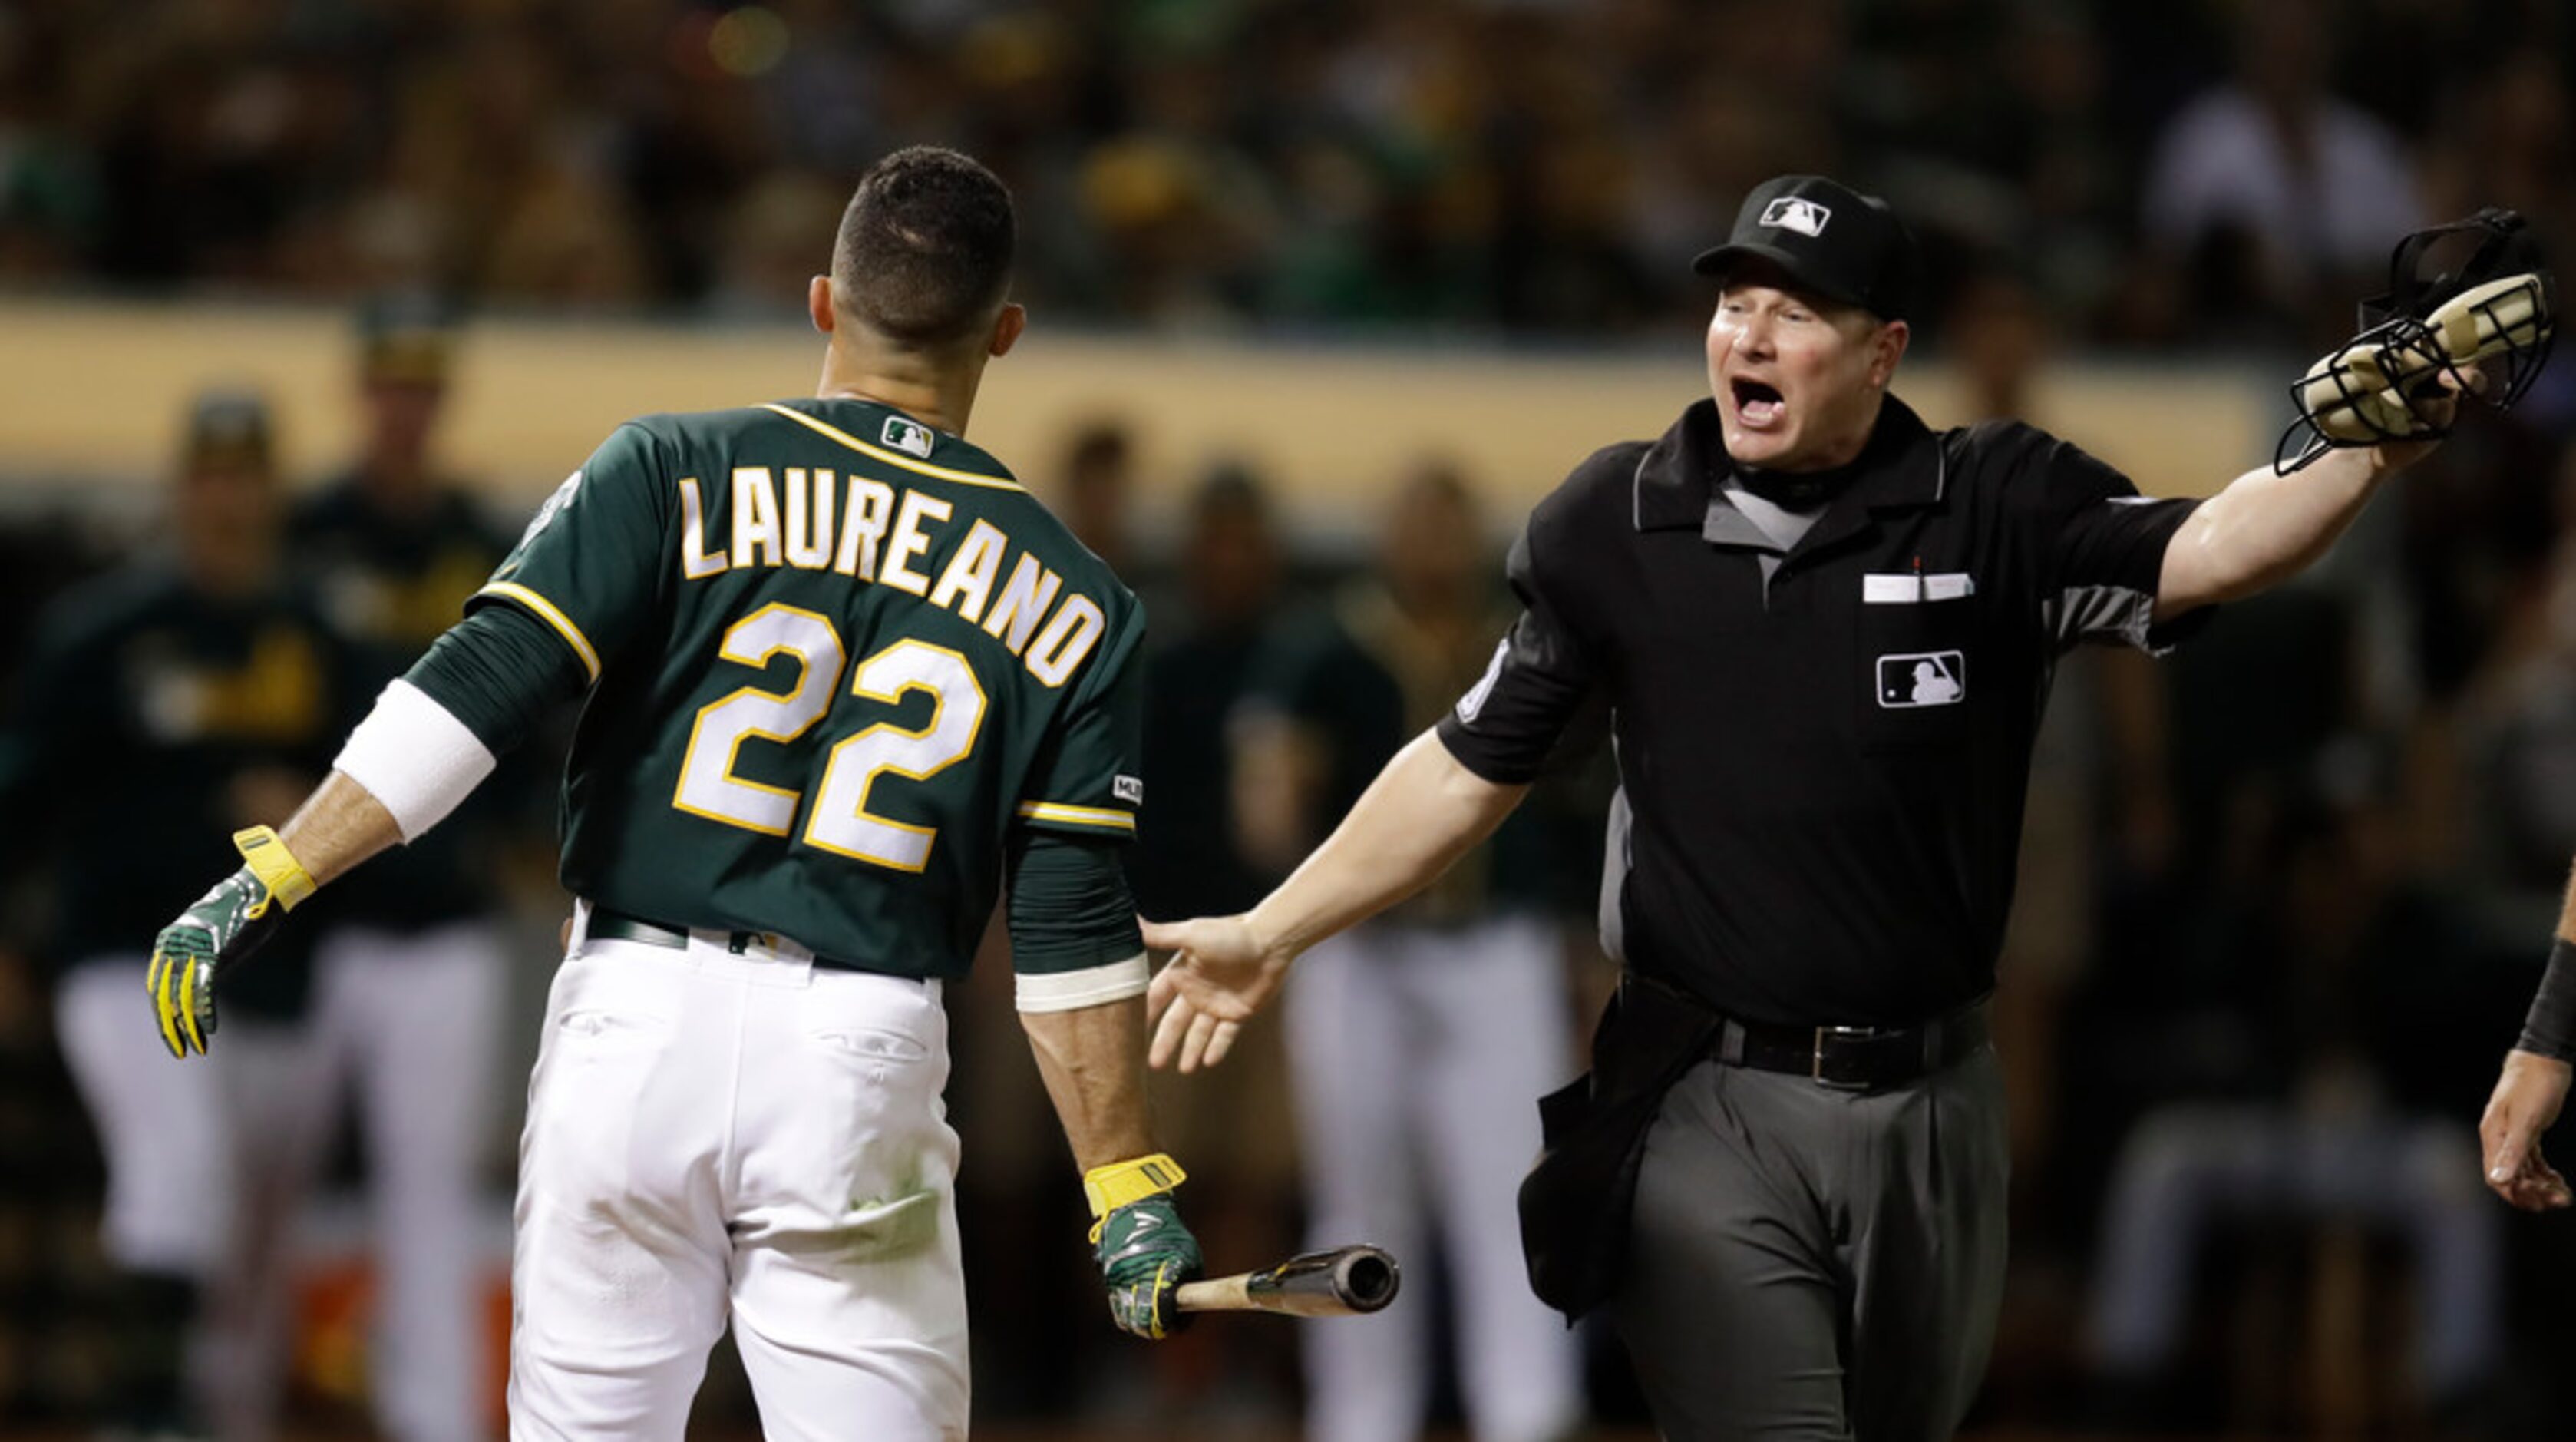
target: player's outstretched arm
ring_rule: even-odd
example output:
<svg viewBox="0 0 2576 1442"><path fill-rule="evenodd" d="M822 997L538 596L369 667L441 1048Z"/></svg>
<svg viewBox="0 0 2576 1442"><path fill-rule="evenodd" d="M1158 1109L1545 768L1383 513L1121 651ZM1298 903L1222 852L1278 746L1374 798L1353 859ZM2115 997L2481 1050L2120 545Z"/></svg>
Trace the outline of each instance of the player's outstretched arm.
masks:
<svg viewBox="0 0 2576 1442"><path fill-rule="evenodd" d="M1254 910L1237 916L1144 925L1146 944L1178 953L1151 983L1148 1011L1158 1020L1151 1050L1152 1066L1178 1065L1185 1072L1223 1060L1238 1029L1276 990L1287 968L1305 948L1422 890L1499 825L1530 788L1487 781L1457 761L1435 732L1424 732L1391 760L1332 834Z"/></svg>
<svg viewBox="0 0 2576 1442"><path fill-rule="evenodd" d="M582 675L559 641L535 620L513 610L487 607L449 630L404 679L391 683L345 745L330 774L281 829L255 828L235 834L245 864L164 928L154 943L146 980L158 1030L175 1057L204 1052L217 1024L216 990L224 972L256 952L290 911L319 888L389 847L424 833L451 812L493 769L497 754L517 742L544 708L578 691Z"/></svg>
<svg viewBox="0 0 2576 1442"><path fill-rule="evenodd" d="M2540 1139L2560 1115L2570 1087L2572 1061L2576 1061L2576 874L2571 874L2549 961L2516 1047L2509 1051L2479 1127L2488 1185L2511 1204L2531 1212L2568 1207L2576 1198L2566 1180L2544 1159Z"/></svg>
<svg viewBox="0 0 2576 1442"><path fill-rule="evenodd" d="M362 786L336 770L302 804L281 830L255 826L235 833L234 841L245 863L162 930L155 942L146 977L160 1035L175 1057L204 1052L216 1028L215 987L220 975L264 945L287 912L311 896L320 886L402 839L392 815Z"/></svg>

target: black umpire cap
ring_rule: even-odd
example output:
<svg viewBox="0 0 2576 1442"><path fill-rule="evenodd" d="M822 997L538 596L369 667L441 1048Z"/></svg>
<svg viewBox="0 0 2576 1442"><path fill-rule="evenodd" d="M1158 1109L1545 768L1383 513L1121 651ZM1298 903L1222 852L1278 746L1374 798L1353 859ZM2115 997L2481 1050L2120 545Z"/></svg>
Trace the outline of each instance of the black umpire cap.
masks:
<svg viewBox="0 0 2576 1442"><path fill-rule="evenodd" d="M458 315L455 307L438 295L417 291L400 291L373 296L361 306L357 319L362 371L367 381L401 385L441 386L450 371Z"/></svg>
<svg viewBox="0 0 2576 1442"><path fill-rule="evenodd" d="M264 398L253 390L220 387L200 393L191 404L183 437L182 465L190 469L214 465L234 465L267 470L274 455L270 411Z"/></svg>
<svg viewBox="0 0 2576 1442"><path fill-rule="evenodd" d="M1777 265L1799 284L1831 300L1858 305L1886 320L1907 319L1914 300L1917 261L1913 238L1883 198L1862 195L1827 177L1789 174L1762 183L1746 196L1727 243L1702 253L1693 264L1698 274L1723 277L1740 258L1757 257Z"/></svg>

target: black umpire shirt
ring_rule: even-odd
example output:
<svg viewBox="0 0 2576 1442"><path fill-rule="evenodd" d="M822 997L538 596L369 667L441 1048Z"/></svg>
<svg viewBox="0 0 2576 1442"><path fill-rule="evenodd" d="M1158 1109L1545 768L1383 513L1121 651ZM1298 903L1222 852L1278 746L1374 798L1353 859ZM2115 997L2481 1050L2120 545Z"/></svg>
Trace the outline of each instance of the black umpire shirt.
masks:
<svg viewBox="0 0 2576 1442"><path fill-rule="evenodd" d="M1439 735L1463 766L1497 784L1530 781L1587 702L1608 703L1629 824L1613 824L1604 939L1629 965L1745 1020L1791 1026L1911 1024L1975 1000L1991 989L2011 897L2032 745L2057 654L2082 639L2162 646L2149 626L2166 544L2196 503L2143 499L2125 477L2071 445L2017 422L1934 431L1890 396L1865 451L1786 555L1723 493L1729 470L1714 401L1700 400L1659 441L1616 444L1593 455L1535 510L1507 568L1524 608L1483 679L1440 724Z"/></svg>

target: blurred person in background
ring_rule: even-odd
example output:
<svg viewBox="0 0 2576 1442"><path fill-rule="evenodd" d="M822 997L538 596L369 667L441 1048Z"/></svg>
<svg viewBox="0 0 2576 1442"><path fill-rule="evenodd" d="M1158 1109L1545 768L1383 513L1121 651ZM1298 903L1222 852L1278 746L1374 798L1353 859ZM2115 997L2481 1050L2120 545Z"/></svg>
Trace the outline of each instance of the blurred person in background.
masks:
<svg viewBox="0 0 2576 1442"><path fill-rule="evenodd" d="M1244 854L1231 772L1233 726L1280 613L1284 558L1271 501L1259 477L1237 463L1220 463L1189 498L1178 559L1177 595L1154 612L1165 641L1147 653L1143 777L1153 810L1139 837L1130 874L1141 912L1157 914L1250 905L1266 887L1266 873ZM1265 1257L1293 1251L1288 1207L1296 1193L1297 1155L1286 1063L1274 1038L1245 1052L1241 1076L1151 1079L1156 1115L1169 1143L1193 1159L1194 1229L1220 1255ZM1244 1329L1204 1328L1153 1354L1165 1405L1199 1406L1202 1416L1283 1410L1276 1343Z"/></svg>
<svg viewBox="0 0 2576 1442"><path fill-rule="evenodd" d="M354 1104L364 1142L378 1287L369 1358L374 1408L387 1435L401 1442L457 1442L482 1435L488 1413L480 1304L488 1274L477 1242L479 1179L493 1120L506 974L497 854L507 842L510 798L544 789L488 788L456 818L335 890L327 921L317 927L311 1016L289 1053L268 1059L272 1089L256 1110L278 1149L275 1210L293 1212L317 1180L345 1098ZM433 445L447 397L455 335L448 310L426 295L394 295L371 301L358 316L359 455L298 507L291 524L292 558L338 630L359 645L369 696L399 676L462 612L510 548L459 483L438 470ZM288 1358L262 1355L234 1370L246 1429L264 1433L272 1422ZM293 1280L283 1229L267 1238L280 1252L252 1272L264 1285L256 1336L284 1343Z"/></svg>
<svg viewBox="0 0 2576 1442"><path fill-rule="evenodd" d="M711 318L762 323L793 314L810 274L810 237L830 226L842 200L835 186L818 174L781 168L752 183L733 209L724 229L725 241L702 307Z"/></svg>
<svg viewBox="0 0 2576 1442"><path fill-rule="evenodd" d="M2307 341L2320 332L2343 333L2351 297L2371 290L2394 239L2424 224L2408 154L2393 130L2330 91L2335 11L2329 0L2274 0L2235 9L2234 78L2195 97L2170 119L2155 144L2139 212L2150 255L2190 317L2240 340Z"/></svg>
<svg viewBox="0 0 2576 1442"><path fill-rule="evenodd" d="M1131 430L1124 420L1102 417L1082 424L1066 444L1053 485L1045 493L1049 505L1081 544L1124 576L1132 575L1133 511L1136 489L1135 446Z"/></svg>
<svg viewBox="0 0 2576 1442"><path fill-rule="evenodd" d="M189 1378L221 1371L195 1344L233 1278L242 1142L255 1140L264 1118L237 1114L237 1066L228 1060L210 1086L186 1079L133 1014L150 931L226 860L233 828L278 822L324 772L356 692L345 654L318 614L281 580L282 503L267 405L248 392L208 391L191 407L169 508L171 547L62 595L44 612L0 753L0 804L17 847L51 879L50 933L32 950L55 963L55 1018L63 1053L91 1115L108 1168L102 1250L121 1274L115 1298L114 1367L101 1419L115 1436L196 1437L208 1426L202 1388ZM277 1030L303 1006L311 943L292 939L232 997L243 1032Z"/></svg>
<svg viewBox="0 0 2576 1442"><path fill-rule="evenodd" d="M1152 913L1197 904L1249 905L1266 887L1264 872L1245 856L1230 779L1229 729L1279 614L1284 561L1269 495L1254 472L1229 462L1214 469L1190 498L1178 558L1179 604L1164 614L1164 641L1149 654L1144 781L1157 800L1154 823L1141 834L1132 871L1139 906Z"/></svg>
<svg viewBox="0 0 2576 1442"><path fill-rule="evenodd" d="M1576 1340L1524 1282L1512 1196L1541 1139L1525 1099L1552 1089L1570 1073L1567 995L1560 940L1545 905L1553 889L1542 814L1534 807L1405 907L1315 946L1287 990L1285 1033L1314 1246L1367 1237L1406 1259L1424 1255L1436 1236L1453 1303L1460 1398L1473 1433L1489 1442L1535 1442L1564 1435L1583 1418ZM1278 627L1259 660L1236 726L1232 794L1243 855L1272 876L1291 870L1407 740L1430 726L1484 669L1510 613L1490 582L1491 546L1463 478L1435 462L1413 471L1382 524L1375 575L1353 585L1324 613ZM1415 1289L1378 1315L1306 1326L1309 1436L1317 1442L1391 1442L1420 1435L1428 1422L1434 1376L1433 1301Z"/></svg>
<svg viewBox="0 0 2576 1442"><path fill-rule="evenodd" d="M2292 1223L2323 1240L2338 1226L2401 1237L2415 1277L2411 1406L2455 1424L2481 1404L2504 1356L2501 1214L2480 1196L2471 1167L2476 1141L2460 1117L2484 1026L2498 1010L2482 980L2510 974L2481 957L2478 931L2457 906L2410 874L2402 814L2392 803L2393 768L2350 734L2321 747L2297 774L2249 777L2233 790L2223 833L2213 840L2232 874L2199 901L2189 949L2210 974L2240 978L2239 1018L2249 1041L2226 1076L2205 1079L2199 1096L2150 1110L2125 1138L2104 1209L2089 1328L2107 1419L2140 1426L2181 1424L2199 1396L2171 1385L2190 1319L2196 1259L2224 1228Z"/></svg>

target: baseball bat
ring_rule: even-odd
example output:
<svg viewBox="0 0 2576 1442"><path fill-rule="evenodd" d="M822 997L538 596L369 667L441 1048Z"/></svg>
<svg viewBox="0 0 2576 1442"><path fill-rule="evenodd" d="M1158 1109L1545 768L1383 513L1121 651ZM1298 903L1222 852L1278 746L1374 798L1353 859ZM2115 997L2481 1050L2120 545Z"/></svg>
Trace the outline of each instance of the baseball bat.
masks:
<svg viewBox="0 0 2576 1442"><path fill-rule="evenodd" d="M1360 1315L1380 1310L1393 1300L1400 1286L1399 1266L1391 1254L1375 1246L1353 1245L1297 1256L1273 1268L1187 1283L1176 1289L1175 1302L1183 1311L1259 1311L1307 1317Z"/></svg>

